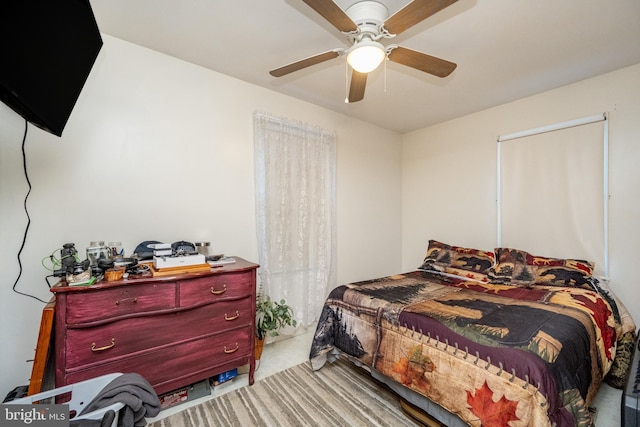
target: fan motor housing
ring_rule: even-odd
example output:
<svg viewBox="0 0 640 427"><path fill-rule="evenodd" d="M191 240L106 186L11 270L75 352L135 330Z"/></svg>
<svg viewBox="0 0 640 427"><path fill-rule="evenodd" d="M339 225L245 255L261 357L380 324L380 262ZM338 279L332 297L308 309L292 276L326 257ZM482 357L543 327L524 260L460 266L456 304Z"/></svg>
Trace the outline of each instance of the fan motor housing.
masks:
<svg viewBox="0 0 640 427"><path fill-rule="evenodd" d="M385 5L376 1L361 1L350 6L345 12L358 27L361 33L369 33L378 36L380 32L380 27L389 16L389 12Z"/></svg>

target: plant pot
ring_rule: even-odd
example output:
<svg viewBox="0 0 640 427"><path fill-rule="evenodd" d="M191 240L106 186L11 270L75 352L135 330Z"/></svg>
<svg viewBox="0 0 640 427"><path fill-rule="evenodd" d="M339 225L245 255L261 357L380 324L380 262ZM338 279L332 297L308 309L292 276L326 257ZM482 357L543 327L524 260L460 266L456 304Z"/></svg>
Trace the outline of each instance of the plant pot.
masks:
<svg viewBox="0 0 640 427"><path fill-rule="evenodd" d="M255 339L255 345L254 354L255 360L260 360L263 351L264 341L265 343L265 338L259 339L257 336Z"/></svg>

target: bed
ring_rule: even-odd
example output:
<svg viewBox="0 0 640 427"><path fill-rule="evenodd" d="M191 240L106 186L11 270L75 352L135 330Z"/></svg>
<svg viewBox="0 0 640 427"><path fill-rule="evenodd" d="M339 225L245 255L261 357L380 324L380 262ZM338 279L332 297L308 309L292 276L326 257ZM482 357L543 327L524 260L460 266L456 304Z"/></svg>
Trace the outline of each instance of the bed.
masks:
<svg viewBox="0 0 640 427"><path fill-rule="evenodd" d="M386 383L403 397L447 425L498 426L593 426L589 405L605 378L613 387L623 387L635 335L635 323L606 283L593 276L593 264L586 261L535 256L519 249L497 248L492 252L449 245L431 240L423 264L416 271L338 286L327 296L314 336L310 354L311 367L316 370L337 357L343 356L370 370L373 376Z"/></svg>

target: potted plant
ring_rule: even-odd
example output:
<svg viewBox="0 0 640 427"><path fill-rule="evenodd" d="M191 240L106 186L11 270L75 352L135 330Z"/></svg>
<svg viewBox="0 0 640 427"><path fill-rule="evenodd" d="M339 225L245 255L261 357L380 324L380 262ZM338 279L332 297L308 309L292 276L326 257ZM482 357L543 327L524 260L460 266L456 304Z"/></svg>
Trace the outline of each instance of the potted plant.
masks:
<svg viewBox="0 0 640 427"><path fill-rule="evenodd" d="M295 327L297 323L293 317L294 313L291 307L287 305L284 299L277 301L273 300L267 295L261 292L257 295L256 308L256 332L255 359L259 360L261 356L265 338L268 336L275 337L279 335L279 330L286 326L291 326Z"/></svg>

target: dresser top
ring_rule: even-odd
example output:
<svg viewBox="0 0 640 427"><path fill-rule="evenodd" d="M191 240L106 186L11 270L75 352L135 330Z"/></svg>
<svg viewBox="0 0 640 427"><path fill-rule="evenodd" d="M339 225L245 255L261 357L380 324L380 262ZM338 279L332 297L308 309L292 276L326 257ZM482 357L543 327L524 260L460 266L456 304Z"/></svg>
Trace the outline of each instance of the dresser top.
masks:
<svg viewBox="0 0 640 427"><path fill-rule="evenodd" d="M210 271L193 273L183 273L157 277L153 277L151 273L140 275L131 275L126 279L115 281L101 281L95 284L88 286L70 286L63 280L59 282L49 290L54 293L79 292L85 292L97 289L102 289L133 284L168 282L174 282L178 280L186 280L199 277L255 270L260 266L237 256L232 256L237 261L234 263L221 265L221 266L212 267Z"/></svg>

